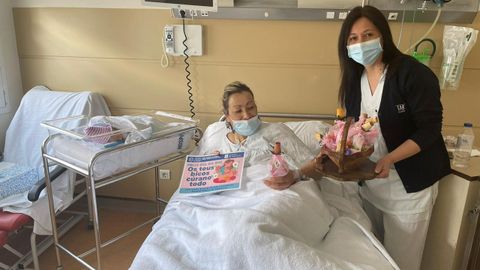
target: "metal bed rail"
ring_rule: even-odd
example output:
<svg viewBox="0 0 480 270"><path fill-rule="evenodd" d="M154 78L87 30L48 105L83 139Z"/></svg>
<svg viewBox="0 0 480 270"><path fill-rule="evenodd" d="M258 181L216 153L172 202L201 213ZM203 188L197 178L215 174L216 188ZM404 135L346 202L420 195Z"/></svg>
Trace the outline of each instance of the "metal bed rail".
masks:
<svg viewBox="0 0 480 270"><path fill-rule="evenodd" d="M265 112L258 113L258 115L262 117L281 118L303 119L320 120L334 120L338 119L335 115L325 114L305 114L289 113L285 113Z"/></svg>

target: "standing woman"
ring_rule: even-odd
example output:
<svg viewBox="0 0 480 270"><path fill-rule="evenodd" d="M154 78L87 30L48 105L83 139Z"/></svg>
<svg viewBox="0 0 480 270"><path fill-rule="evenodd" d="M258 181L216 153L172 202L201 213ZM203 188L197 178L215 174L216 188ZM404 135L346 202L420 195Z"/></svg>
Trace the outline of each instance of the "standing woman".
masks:
<svg viewBox="0 0 480 270"><path fill-rule="evenodd" d="M388 22L379 10L371 6L353 8L342 25L338 43L338 52L341 70L341 82L339 92L339 101L346 110L348 116L358 117L362 112L372 116L378 116L380 135L374 146L375 150L370 159L377 163L375 171L379 174L377 179L366 181L360 188L360 194L364 202L365 209L372 221L376 234L402 269L411 270L419 269L432 210L436 198L438 185L437 181L450 173L450 165L448 155L441 136L442 120L442 107L438 80L431 70L411 57L400 52L394 44Z"/></svg>

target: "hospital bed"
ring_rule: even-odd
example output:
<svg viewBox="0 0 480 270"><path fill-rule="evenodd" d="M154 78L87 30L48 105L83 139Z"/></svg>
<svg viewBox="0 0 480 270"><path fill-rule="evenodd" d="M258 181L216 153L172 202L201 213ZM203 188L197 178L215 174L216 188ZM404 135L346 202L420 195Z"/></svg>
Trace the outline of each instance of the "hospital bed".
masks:
<svg viewBox="0 0 480 270"><path fill-rule="evenodd" d="M160 213L160 203L165 202L159 195L159 176L158 167L182 158L190 152L194 135L200 131L197 127L198 121L183 116L159 111L146 114L127 116L97 117L93 118L86 116L69 117L44 121L41 125L50 131L49 137L43 142L42 151L50 214L52 222L58 269L63 269L60 252L66 253L87 269L102 269L102 262L101 249L128 235L138 229L157 220ZM155 173L157 216L112 239L102 242L96 195L96 189L112 184L153 168ZM76 195L76 198L86 195L95 239L95 247L81 254L75 254L60 243L56 226L55 217L57 212L65 210L52 207L54 205L51 178L47 168L53 164L58 165L84 177L85 191ZM113 124L116 128L112 130L90 133L86 130L92 127L103 127L92 123L99 122ZM97 264L95 267L87 263L83 258L91 253L96 253ZM119 143L107 141L119 134L123 138Z"/></svg>
<svg viewBox="0 0 480 270"><path fill-rule="evenodd" d="M361 206L357 191L358 185L354 182L341 182L331 179L301 181L283 191L274 191L265 186L262 180L269 176L265 165L259 161L244 169L242 189L201 196L190 196L174 193L161 218L155 225L138 252L130 268L131 270L150 269L340 269L399 269L380 242L371 233L371 224ZM309 115L263 114L263 120L271 117L292 118L309 118L309 121L300 121L296 119L284 122L291 130L292 136L298 136L307 147L301 149L311 149L314 156L320 149L315 136L316 132L324 133L330 126L327 122L311 120L319 116ZM224 122L215 122L206 129L202 140L213 142L221 140L228 131ZM322 116L323 119L332 120L333 116Z"/></svg>
<svg viewBox="0 0 480 270"><path fill-rule="evenodd" d="M105 115L110 113L102 96L88 91L76 92L69 92L51 91L43 86L35 86L25 94L7 130L5 141L4 158L0 164L0 242L3 254L0 264L0 269L22 269L33 261L35 269L39 269L37 257L53 242L51 237L37 237L37 235L47 235L51 232L47 200L42 191L45 186L43 178L44 169L40 150L43 140L48 137L48 132L39 126L41 122L49 119L81 114L92 115ZM70 182L72 175L64 173L58 169L50 168L52 176L56 179L54 187L56 205L71 203L71 193ZM61 224L58 234L63 234L81 219L84 215L64 215L65 219ZM24 245L18 245L22 242L21 234L30 232L30 228L33 222L33 226L30 238L30 250Z"/></svg>

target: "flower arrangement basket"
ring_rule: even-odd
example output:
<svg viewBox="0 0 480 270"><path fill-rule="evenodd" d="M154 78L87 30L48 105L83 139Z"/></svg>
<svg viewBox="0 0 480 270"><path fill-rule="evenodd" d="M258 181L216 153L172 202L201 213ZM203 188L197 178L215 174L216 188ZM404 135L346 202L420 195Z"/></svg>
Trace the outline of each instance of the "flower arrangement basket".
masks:
<svg viewBox="0 0 480 270"><path fill-rule="evenodd" d="M348 155L345 154L347 148L346 144L349 127L353 121L353 117L348 117L346 120L345 125L340 144L340 151L334 151L323 145L321 152L321 159L317 163L317 170L321 171L325 175L338 180L347 181L356 181L372 179L376 177L375 168L376 164L369 159L369 156L374 152L374 147L372 146L365 150Z"/></svg>

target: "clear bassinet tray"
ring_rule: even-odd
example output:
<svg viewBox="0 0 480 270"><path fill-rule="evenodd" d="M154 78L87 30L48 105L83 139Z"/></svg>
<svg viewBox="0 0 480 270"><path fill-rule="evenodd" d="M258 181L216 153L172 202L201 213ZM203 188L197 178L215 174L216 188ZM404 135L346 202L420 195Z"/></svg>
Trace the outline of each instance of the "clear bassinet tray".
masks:
<svg viewBox="0 0 480 270"><path fill-rule="evenodd" d="M48 130L50 136L56 134L62 134L74 139L105 145L115 144L117 142L121 142L130 143L157 137L190 128L196 128L198 121L184 116L169 113L161 111L157 111L146 114L140 115L108 116L96 116L92 117L83 115L45 121L40 124Z"/></svg>
<svg viewBox="0 0 480 270"><path fill-rule="evenodd" d="M197 129L198 121L187 117L158 111L144 115L125 116L137 124L133 126L128 126L107 132L100 132L92 136L86 129L99 123L104 123L101 117L79 116L46 121L41 124L48 129L50 134L50 139L46 148L47 153L52 156L74 165L86 171L96 179L101 179L142 165L157 160L182 152L188 152L192 145L192 139ZM121 140L113 143L110 139L116 136L122 136ZM146 134L149 129L150 136L144 138L141 136ZM106 117L110 120L115 117ZM153 123L150 127L146 124ZM130 140L133 134L134 139Z"/></svg>

